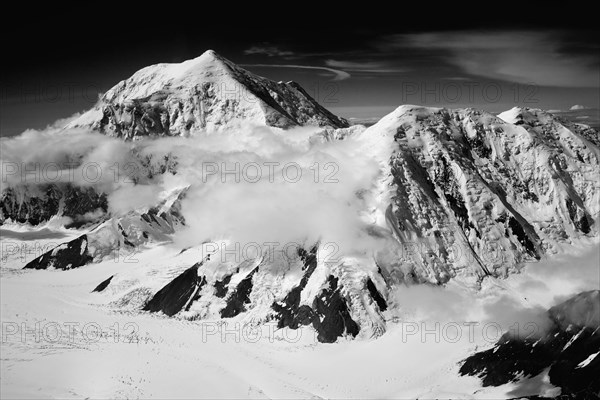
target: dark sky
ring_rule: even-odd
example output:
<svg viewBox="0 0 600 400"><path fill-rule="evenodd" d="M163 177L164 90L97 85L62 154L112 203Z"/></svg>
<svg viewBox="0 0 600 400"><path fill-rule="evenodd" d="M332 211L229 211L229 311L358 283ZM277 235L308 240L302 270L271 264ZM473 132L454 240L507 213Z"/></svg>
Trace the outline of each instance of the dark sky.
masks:
<svg viewBox="0 0 600 400"><path fill-rule="evenodd" d="M56 17L39 10L33 13L27 10L15 14L16 27L2 26L2 45L0 131L1 136L12 136L28 128L40 129L60 118L93 107L98 95L145 66L161 62L180 62L212 49L257 74L276 80L296 80L321 103L342 116L361 119L378 117L405 103L455 107L473 106L496 112L511 108L514 104L549 109L564 109L576 104L599 108L600 48L595 18L584 10L558 10L549 16L539 12L539 6L506 8L500 13L466 5L452 6L453 16L446 10L439 10L441 17L434 18L428 5L418 5L374 13L355 12L349 17L326 11L298 14L275 9L279 15L249 14L242 21L228 16L228 10L209 10L187 12L181 8L148 8L148 14L127 10L88 10L77 16L69 10Z"/></svg>

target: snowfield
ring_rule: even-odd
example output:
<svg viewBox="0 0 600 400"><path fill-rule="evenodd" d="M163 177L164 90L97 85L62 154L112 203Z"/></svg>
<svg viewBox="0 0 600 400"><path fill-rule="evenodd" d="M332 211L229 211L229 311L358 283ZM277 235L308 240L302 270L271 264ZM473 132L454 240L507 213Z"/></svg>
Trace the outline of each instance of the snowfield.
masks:
<svg viewBox="0 0 600 400"><path fill-rule="evenodd" d="M218 320L191 321L125 310L115 306L113 298L102 293L92 293L93 287L110 276L126 269L130 279L141 276L171 260L170 269L182 271L194 260L181 258L179 266L172 263L176 249L165 246L150 248L138 254L136 260L112 260L71 270L22 271L23 260L15 254L3 260L1 274L2 365L1 398L383 398L506 398L516 385L482 388L478 378L458 376L459 363L477 349L491 348L498 335L495 320L504 328L507 323L493 308L503 298L530 308L549 307L570 294L598 287L598 242L580 243L572 253L528 265L522 272L505 279L486 278L481 291L476 292L452 283L445 288L400 287L394 295L411 300L400 312L384 314L389 320L387 333L377 339L338 340L335 344L317 343L312 327L278 330L273 323L253 327L252 322L240 316L225 323ZM2 229L2 237L11 238L11 243L29 246L40 236L32 233L33 240L14 241L17 231ZM53 231L59 237L65 231ZM448 305L449 300L459 307Z"/></svg>

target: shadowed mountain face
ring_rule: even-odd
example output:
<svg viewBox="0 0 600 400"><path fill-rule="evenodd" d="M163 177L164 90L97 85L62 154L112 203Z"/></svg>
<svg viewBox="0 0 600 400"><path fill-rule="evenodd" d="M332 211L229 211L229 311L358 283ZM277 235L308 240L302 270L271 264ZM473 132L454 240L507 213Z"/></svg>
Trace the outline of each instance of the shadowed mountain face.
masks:
<svg viewBox="0 0 600 400"><path fill-rule="evenodd" d="M177 227L186 224L180 210L180 201L185 195L187 188L177 190L155 207L151 207L146 210L132 211L122 216L106 219L92 228L86 233L70 241L59 245L28 263L23 269L68 269L80 267L90 263L121 256L130 256L136 253L145 244L169 240L169 235L174 233Z"/></svg>
<svg viewBox="0 0 600 400"><path fill-rule="evenodd" d="M600 291L596 290L582 293L550 309L547 314L552 323L550 327L537 335L524 338L515 337L508 333L504 334L492 349L477 353L465 360L460 370L461 374L481 377L484 386L497 386L546 373L552 386L561 387L561 395L577 398L596 398L600 390L600 325Z"/></svg>
<svg viewBox="0 0 600 400"><path fill-rule="evenodd" d="M327 279L327 285L313 301L311 305L300 305L301 295L317 265L317 247L313 247L310 252L299 248L299 255L304 265L302 278L297 286L292 289L281 302L273 303L272 308L277 312L278 328L288 327L296 330L301 325L312 325L317 332L317 340L328 343L335 342L338 337L346 335L354 337L359 333L360 328L351 316L346 299L340 293L338 285L338 279L331 275ZM383 301L379 293L370 292L373 299L378 304ZM386 309L380 307L380 312Z"/></svg>
<svg viewBox="0 0 600 400"><path fill-rule="evenodd" d="M83 235L67 243L64 243L45 253L27 264L23 269L47 269L52 268L66 270L82 266L92 261L92 258L88 249L88 240L87 235Z"/></svg>
<svg viewBox="0 0 600 400"><path fill-rule="evenodd" d="M107 209L107 196L103 193L98 193L91 187L78 187L68 183L66 184L42 184L38 186L30 185L21 185L4 189L0 197L0 224L9 219L15 222L36 225L46 222L55 216L69 217L72 221L67 227L78 227L90 222L94 222L105 216Z"/></svg>
<svg viewBox="0 0 600 400"><path fill-rule="evenodd" d="M172 281L156 293L148 303L143 308L144 311L157 312L161 311L168 316L173 316L183 309L188 308L192 301L198 299L198 293L202 288L206 281L198 277L198 268L201 264L196 264L178 276Z"/></svg>
<svg viewBox="0 0 600 400"><path fill-rule="evenodd" d="M218 130L236 122L242 121L281 128L306 125L327 126L338 128L350 126L347 121L336 116L317 103L301 86L294 82L275 82L253 74L237 66L214 52L209 50L197 58L178 64L158 64L144 68L126 80L122 81L106 93L95 107L71 123L68 127L88 127L108 135L130 139L148 136L186 136L202 130Z"/></svg>

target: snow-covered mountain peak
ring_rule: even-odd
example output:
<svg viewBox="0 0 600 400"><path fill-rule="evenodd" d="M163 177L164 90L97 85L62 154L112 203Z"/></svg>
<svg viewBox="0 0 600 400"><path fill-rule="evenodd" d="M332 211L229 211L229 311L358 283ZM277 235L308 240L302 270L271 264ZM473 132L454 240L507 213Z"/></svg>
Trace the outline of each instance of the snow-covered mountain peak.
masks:
<svg viewBox="0 0 600 400"><path fill-rule="evenodd" d="M553 115L545 110L535 108L523 107L513 107L513 108L497 115L498 117L506 122L519 125L524 124L530 125L535 124L539 125L553 122L557 118Z"/></svg>
<svg viewBox="0 0 600 400"><path fill-rule="evenodd" d="M186 136L207 130L219 130L242 121L249 123L284 128L305 125L327 126L338 128L350 126L347 121L334 115L319 104L297 82L279 83L256 75L236 65L212 50L208 50L198 57L181 63L157 64L143 68L107 91L96 106L68 125L67 128L80 127L90 128L108 135L131 139L147 136Z"/></svg>
<svg viewBox="0 0 600 400"><path fill-rule="evenodd" d="M571 122L548 111L536 108L520 107L515 107L498 115L499 118L508 123L516 125L526 129L534 136L545 136L549 133L555 136L560 135L572 136L571 133L577 134L571 139L589 141L597 146L600 145L600 138L597 131L585 124Z"/></svg>
<svg viewBox="0 0 600 400"><path fill-rule="evenodd" d="M402 125L409 120L415 121L423 117L435 114L444 109L440 108L428 107L416 105L401 105L393 111L381 118L378 122L359 134L358 137L365 147L373 150L372 153L384 154L378 158L387 162L391 153L395 136L401 128Z"/></svg>
<svg viewBox="0 0 600 400"><path fill-rule="evenodd" d="M129 78L122 81L105 94L104 99L111 101L119 101L139 99L149 96L160 91L173 91L191 89L199 84L229 79L233 79L233 71L239 68L212 50L208 50L198 57L178 63L160 63L143 68L135 73Z"/></svg>
<svg viewBox="0 0 600 400"><path fill-rule="evenodd" d="M514 123L519 119L521 114L522 114L523 108L519 107L514 107L497 115L497 116L506 122L510 123Z"/></svg>
<svg viewBox="0 0 600 400"><path fill-rule="evenodd" d="M484 275L503 275L518 268L524 261L539 259L542 254L555 252L562 242L586 235L597 235L598 196L597 185L597 147L585 140L581 130L541 110L515 108L500 117L515 120L514 124L485 111L470 108L457 110L404 105L384 117L377 123L357 135L363 153L379 161L381 168L380 180L377 186L379 205L374 207L384 218L401 245L417 243L430 254L435 254L441 242L445 248L460 247L463 255L438 254L434 261L415 258L413 268L432 282L443 282L462 269ZM465 262L464 253L471 254L471 262Z"/></svg>
<svg viewBox="0 0 600 400"><path fill-rule="evenodd" d="M430 107L419 105L405 104L407 105L401 105L393 111L382 118L377 124L384 124L389 123L402 117L408 114L413 115L424 115L433 114L444 109L435 107Z"/></svg>
<svg viewBox="0 0 600 400"><path fill-rule="evenodd" d="M204 62L215 63L222 63L227 62L227 60L215 51L211 49L207 49L202 55L198 56L195 60L203 60Z"/></svg>

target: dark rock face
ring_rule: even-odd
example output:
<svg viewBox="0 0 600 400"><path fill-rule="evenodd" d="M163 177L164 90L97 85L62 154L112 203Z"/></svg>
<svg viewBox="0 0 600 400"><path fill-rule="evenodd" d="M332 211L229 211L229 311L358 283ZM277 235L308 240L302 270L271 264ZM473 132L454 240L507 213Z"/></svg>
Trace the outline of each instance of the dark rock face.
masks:
<svg viewBox="0 0 600 400"><path fill-rule="evenodd" d="M160 212L161 208L165 202L156 207L152 207L145 213L139 217L152 227L160 230L165 233L174 233L175 231L174 227L179 224L181 225L185 225L185 219L181 213L181 201L185 196L185 191L179 195L178 199L174 202L167 212Z"/></svg>
<svg viewBox="0 0 600 400"><path fill-rule="evenodd" d="M67 243L64 243L56 247L52 250L29 262L23 269L45 269L52 268L66 270L82 266L92 261L92 258L88 251L88 240L87 235L83 235Z"/></svg>
<svg viewBox="0 0 600 400"><path fill-rule="evenodd" d="M317 260L316 256L317 248L313 247L309 253L302 248L298 249L298 254L303 262L303 266L304 274L299 285L293 288L286 296L282 302L277 302L273 303L272 307L278 314L278 328L288 327L292 329L296 329L301 325L308 325L313 321L314 314L311 308L305 305L299 306L302 291L305 287L310 277L314 271L317 265Z"/></svg>
<svg viewBox="0 0 600 400"><path fill-rule="evenodd" d="M530 238L526 233L522 225L513 217L509 217L508 224L512 232L518 239L521 244L522 244L529 254L539 260L540 258L536 250L536 245Z"/></svg>
<svg viewBox="0 0 600 400"><path fill-rule="evenodd" d="M107 213L108 203L106 193L97 193L95 189L91 187L86 188L78 187L74 187L69 185L64 195L64 203L63 216L71 217L74 221L69 227L79 227L82 223L89 222L84 219L82 221L81 218L85 214L100 209L103 213Z"/></svg>
<svg viewBox="0 0 600 400"><path fill-rule="evenodd" d="M594 144L600 147L600 133L597 126L595 128L589 127L584 127L578 124L568 123L570 122L565 122L565 124L577 132L585 138Z"/></svg>
<svg viewBox="0 0 600 400"><path fill-rule="evenodd" d="M333 114L322 106L314 99L296 82L291 81L284 84L279 83L277 88L269 88L270 92L280 91L283 95L275 95L273 97L280 107L286 111L298 125L309 124L317 124L321 126L325 126L329 125L335 128L344 128L350 125L347 120Z"/></svg>
<svg viewBox="0 0 600 400"><path fill-rule="evenodd" d="M585 233L590 233L590 221L591 219L587 213L579 208L573 200L567 198L566 205L569 213L569 217L570 217L575 227L579 230Z"/></svg>
<svg viewBox="0 0 600 400"><path fill-rule="evenodd" d="M301 293L317 265L317 247L315 246L308 252L303 249L299 249L298 253L304 264L304 274L299 285L293 288L281 302L276 302L271 306L277 314L279 328L288 327L292 329L297 329L301 326L311 324L318 333L317 340L326 343L334 343L338 337L345 335L356 336L360 329L356 322L351 318L347 302L340 293L338 286L338 279L332 276L328 277L328 287L321 292L313 301L312 306L300 305ZM385 303L375 288L378 298L374 300L385 309Z"/></svg>
<svg viewBox="0 0 600 400"><path fill-rule="evenodd" d="M106 194L97 192L91 187L76 187L70 184L42 184L32 190L23 186L13 188L9 187L3 191L0 200L0 224L8 219L21 223L28 223L35 225L45 222L54 216L59 214L61 200L63 204L61 216L71 217L74 221L69 227L77 227L87 222L85 214L99 211L106 213L108 204Z"/></svg>
<svg viewBox="0 0 600 400"><path fill-rule="evenodd" d="M371 279L368 279L367 282L366 287L374 301L376 302L381 312L386 311L387 307L387 304L385 300L379 292Z"/></svg>
<svg viewBox="0 0 600 400"><path fill-rule="evenodd" d="M585 396L597 397L600 390L600 357L590 358L600 351L600 334L598 322L600 291L582 293L564 303L549 310L548 314L552 322L552 326L539 337L529 337L522 339L513 336L508 333L504 334L493 349L477 353L466 359L460 369L461 374L481 377L484 386L497 386L516 381L521 374L525 376L536 376L548 367L550 383L561 388L561 395L589 398Z"/></svg>
<svg viewBox="0 0 600 400"><path fill-rule="evenodd" d="M99 122L98 128L102 131L110 130L117 136L127 138L131 138L137 136L160 135L169 135L169 115L167 109L159 101L164 100L167 96L159 92L147 98L138 99L125 103L120 103L108 104L102 107L102 118Z"/></svg>
<svg viewBox="0 0 600 400"><path fill-rule="evenodd" d="M228 291L228 285L231 279L231 275L229 275L225 277L220 281L216 281L214 285L215 292L214 293L216 297L223 298L227 295Z"/></svg>
<svg viewBox="0 0 600 400"><path fill-rule="evenodd" d="M2 213L0 222L4 222L7 218L20 223L28 223L35 225L48 220L58 212L59 204L61 193L57 189L55 185L49 185L44 188L40 188L39 194L28 196L28 194L19 195L19 191L12 188L8 188L3 191L0 204L0 209Z"/></svg>
<svg viewBox="0 0 600 400"><path fill-rule="evenodd" d="M176 175L179 164L177 157L170 152L162 155L144 154L133 148L133 153L141 166L139 176L132 176L131 178L133 182L138 183L146 179L151 179L156 176L167 174Z"/></svg>
<svg viewBox="0 0 600 400"><path fill-rule="evenodd" d="M336 341L338 337L345 335L354 336L358 334L360 329L356 322L351 318L346 300L341 295L338 286L338 279L330 275L328 281L329 287L322 292L313 302L313 308L315 312L315 316L312 321L313 327L317 330L318 334L317 338L319 342L332 343Z"/></svg>
<svg viewBox="0 0 600 400"><path fill-rule="evenodd" d="M156 312L162 311L166 316L173 316L185 308L188 309L192 302L198 298L198 293L206 283L205 277L200 278L198 275L198 269L202 263L197 263L182 273L156 293L148 303L144 306L143 311Z"/></svg>
<svg viewBox="0 0 600 400"><path fill-rule="evenodd" d="M275 312L279 327L288 327L296 329L303 325L312 325L318 333L317 340L327 343L335 342L341 335L356 336L360 329L358 325L351 317L347 299L341 293L337 277L329 276L326 287L313 301L311 305L300 305L301 293L317 266L317 245L309 251L299 248L298 253L303 263L304 274L298 286L292 289L281 302L274 303L272 307ZM189 309L191 304L200 298L199 292L206 283L205 277L198 278L197 264L184 272L156 293L143 309L147 311L156 312L161 311L170 317L185 309ZM226 298L226 304L219 314L223 318L232 318L246 311L249 304L253 286L253 278L259 269L258 265L245 276L235 288L231 286L231 274L214 283L214 295L219 298ZM382 311L387 307L385 301L373 283L369 280L366 284L371 295ZM101 285L108 284L105 280Z"/></svg>
<svg viewBox="0 0 600 400"><path fill-rule="evenodd" d="M107 288L114 276L115 275L109 277L109 278L102 282L91 291L93 292L101 292Z"/></svg>
<svg viewBox="0 0 600 400"><path fill-rule="evenodd" d="M222 318L230 318L234 317L242 312L246 311L245 304L249 304L250 302L249 296L252 290L252 276L258 271L258 267L256 267L239 283L236 289L232 293L227 300L227 304L224 309L222 309L220 313Z"/></svg>

